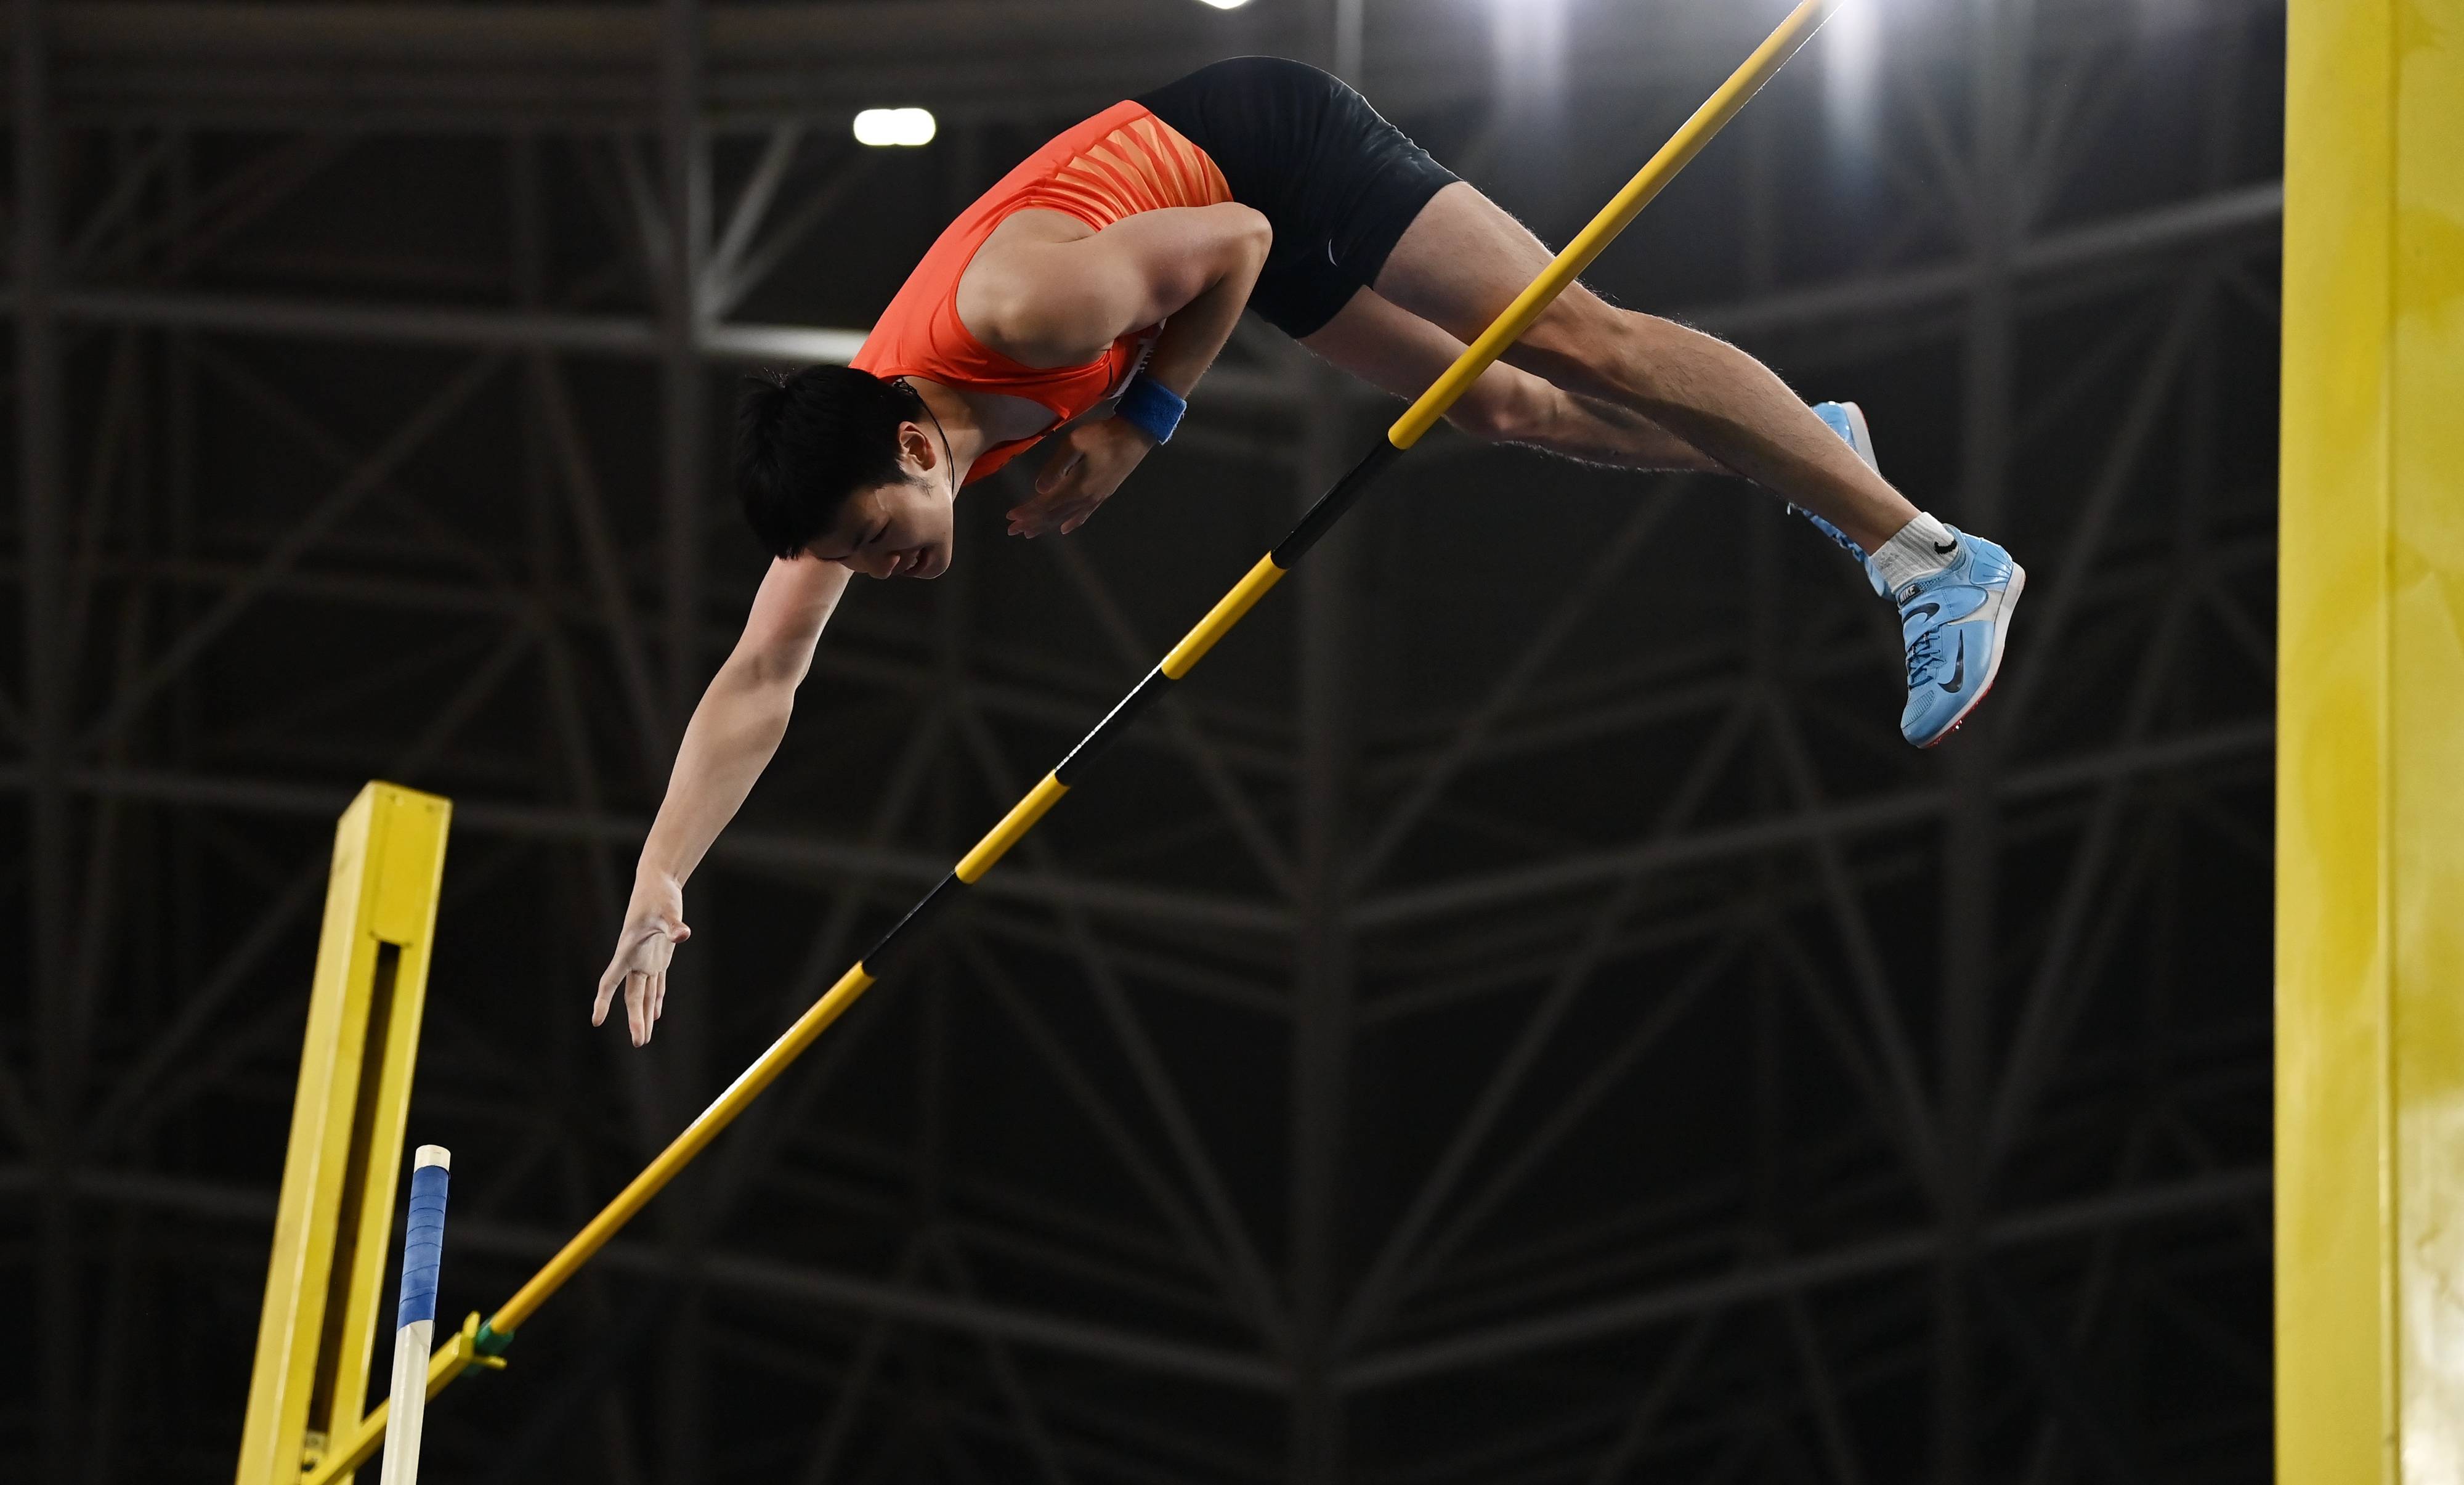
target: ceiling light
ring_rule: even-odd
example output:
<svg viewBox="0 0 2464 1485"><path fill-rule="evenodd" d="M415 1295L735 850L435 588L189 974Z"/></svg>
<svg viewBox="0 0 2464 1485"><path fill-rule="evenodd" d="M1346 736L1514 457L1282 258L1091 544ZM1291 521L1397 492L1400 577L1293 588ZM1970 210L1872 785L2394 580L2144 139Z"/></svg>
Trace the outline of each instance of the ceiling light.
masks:
<svg viewBox="0 0 2464 1485"><path fill-rule="evenodd" d="M1202 0L1200 2L1219 10L1228 11L1237 9L1246 4L1249 0Z"/></svg>
<svg viewBox="0 0 2464 1485"><path fill-rule="evenodd" d="M854 138L862 144L876 146L915 146L930 143L935 135L935 120L927 108L867 108L856 115L853 123Z"/></svg>

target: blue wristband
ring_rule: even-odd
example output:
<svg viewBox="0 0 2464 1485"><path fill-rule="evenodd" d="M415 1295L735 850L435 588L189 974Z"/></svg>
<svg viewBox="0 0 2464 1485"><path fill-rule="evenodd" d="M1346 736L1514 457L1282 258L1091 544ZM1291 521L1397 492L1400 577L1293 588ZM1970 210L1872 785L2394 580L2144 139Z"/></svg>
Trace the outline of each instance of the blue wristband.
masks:
<svg viewBox="0 0 2464 1485"><path fill-rule="evenodd" d="M1168 441L1185 412L1187 404L1181 396L1141 372L1129 382L1115 403L1112 413L1147 432L1159 444Z"/></svg>

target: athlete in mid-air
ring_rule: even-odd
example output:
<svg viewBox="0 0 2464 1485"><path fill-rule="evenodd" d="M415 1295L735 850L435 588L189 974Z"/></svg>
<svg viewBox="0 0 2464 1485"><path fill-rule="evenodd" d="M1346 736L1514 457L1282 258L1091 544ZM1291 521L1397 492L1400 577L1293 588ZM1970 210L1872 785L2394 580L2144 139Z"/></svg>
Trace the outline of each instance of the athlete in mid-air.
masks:
<svg viewBox="0 0 2464 1485"><path fill-rule="evenodd" d="M642 856L618 946L596 992L594 1025L622 992L633 1042L646 1043L662 1009L671 953L687 938L681 888L776 751L821 632L852 576L936 578L952 562L956 495L1039 443L1050 444L1029 498L1008 512L1011 535L1074 532L1171 431L1245 307L1339 367L1397 395L1416 396L1538 275L1551 255L1507 213L1435 162L1337 78L1296 62L1251 56L1215 64L1070 127L1006 175L946 229L898 292L848 366L815 366L751 388L740 409L736 480L751 526L774 556L738 641L693 713ZM1575 284L1454 406L1448 419L1467 434L1634 469L1731 472L1776 493L1849 548L1901 612L1906 648L1905 739L1929 747L1961 722L1993 681L2024 575L2002 548L1919 511L1877 473L1862 418L1852 404L1807 406L1755 359L1711 336L1607 303Z"/></svg>

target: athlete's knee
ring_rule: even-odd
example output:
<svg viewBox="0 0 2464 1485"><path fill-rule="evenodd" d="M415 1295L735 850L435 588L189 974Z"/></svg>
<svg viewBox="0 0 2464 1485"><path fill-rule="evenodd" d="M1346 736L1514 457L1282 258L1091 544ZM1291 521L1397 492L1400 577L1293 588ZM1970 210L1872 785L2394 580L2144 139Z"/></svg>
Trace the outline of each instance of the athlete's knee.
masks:
<svg viewBox="0 0 2464 1485"><path fill-rule="evenodd" d="M1529 443L1539 441L1549 426L1549 399L1554 395L1553 389L1522 375L1502 376L1493 372L1477 380L1447 414L1447 420L1460 431L1476 439L1493 443Z"/></svg>
<svg viewBox="0 0 2464 1485"><path fill-rule="evenodd" d="M1670 359L1670 336L1691 334L1676 323L1650 315L1617 308L1585 293L1580 299L1561 302L1564 312L1547 315L1525 338L1535 357L1546 363L1550 379L1571 391L1614 401L1649 400L1664 383Z"/></svg>

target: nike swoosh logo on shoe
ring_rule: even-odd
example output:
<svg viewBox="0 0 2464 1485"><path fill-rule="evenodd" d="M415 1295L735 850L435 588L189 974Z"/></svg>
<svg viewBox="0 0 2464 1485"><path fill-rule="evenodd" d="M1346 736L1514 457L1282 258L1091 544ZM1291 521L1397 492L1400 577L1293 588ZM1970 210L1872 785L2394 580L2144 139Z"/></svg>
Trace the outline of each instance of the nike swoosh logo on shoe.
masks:
<svg viewBox="0 0 2464 1485"><path fill-rule="evenodd" d="M1958 640L1958 647L1953 676L1948 680L1938 684L1947 693L1957 695L1964 687L1966 638L1962 634Z"/></svg>
<svg viewBox="0 0 2464 1485"><path fill-rule="evenodd" d="M1940 613L1940 605L1935 603L1927 603L1906 610L1903 615L1903 622L1923 616L1930 616Z"/></svg>

